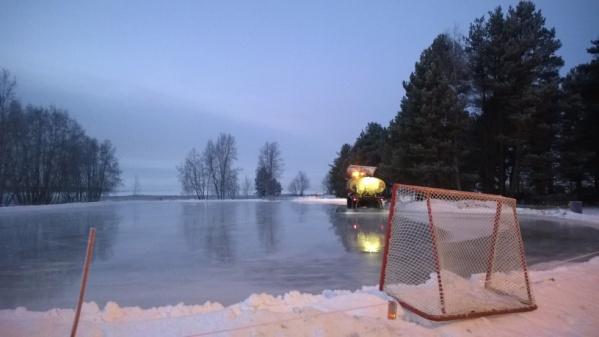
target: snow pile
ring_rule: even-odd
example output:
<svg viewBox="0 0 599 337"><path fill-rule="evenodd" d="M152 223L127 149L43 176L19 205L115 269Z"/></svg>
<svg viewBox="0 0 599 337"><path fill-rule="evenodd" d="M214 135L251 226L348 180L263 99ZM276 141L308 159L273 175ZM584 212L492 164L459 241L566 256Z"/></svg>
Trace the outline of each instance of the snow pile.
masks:
<svg viewBox="0 0 599 337"><path fill-rule="evenodd" d="M445 306L448 314L467 314L473 310L478 311L501 310L519 308L525 306L518 298L526 299L526 291L523 285L524 281L523 272L499 273L493 273L493 286L501 292L488 290L485 286L485 274L473 274L469 278L465 278L448 270L442 269L443 289L445 296ZM437 281L437 273L433 272L427 280L418 284L390 284L385 286L388 292L423 311L432 314L441 315L440 299ZM508 292L510 296L503 295Z"/></svg>
<svg viewBox="0 0 599 337"><path fill-rule="evenodd" d="M347 200L344 198L324 197L320 197L311 196L307 197L299 197L291 199L289 199L293 202L297 202L305 204L317 204L338 205L343 205L343 206L347 205Z"/></svg>
<svg viewBox="0 0 599 337"><path fill-rule="evenodd" d="M539 209L525 208L518 207L516 212L520 215L524 215L542 217L560 218L564 219L580 221L590 225L592 225L592 227L599 228L599 212L597 212L597 208L584 208L582 214L573 212L569 210L560 208Z"/></svg>
<svg viewBox="0 0 599 337"><path fill-rule="evenodd" d="M344 198L324 197L310 196L306 196L304 197L299 197L291 199L290 199L292 202L312 204L323 204L340 205L344 205L344 207L347 203L347 200Z"/></svg>
<svg viewBox="0 0 599 337"><path fill-rule="evenodd" d="M456 200L430 199L431 208L434 213L446 212L470 214L474 213L479 214L496 214L497 202L495 201L486 201L466 199L467 200ZM428 208L427 204L425 200L414 201L413 195L405 198L399 197L398 200L398 211L405 210L405 211L422 212L427 212Z"/></svg>
<svg viewBox="0 0 599 337"><path fill-rule="evenodd" d="M398 308L398 320L386 320L387 296L373 287L365 287L355 292L343 291L325 291L320 295L304 294L294 291L281 296L273 296L266 294L254 294L242 302L225 308L217 303L190 306L181 304L174 306L146 309L121 307L111 301L102 310L94 303L85 303L77 336L148 336L334 336L465 336L592 336L599 330L599 290L599 257L588 262L547 271L531 271L531 281L539 309L533 312L502 315L438 324L423 321L412 314ZM3 337L21 336L40 337L64 336L69 334L74 310L56 309L45 312L30 312L23 308L0 311L0 330Z"/></svg>
<svg viewBox="0 0 599 337"><path fill-rule="evenodd" d="M431 207L433 214L438 216L445 213L470 215L474 214L491 216L495 214L497 205L495 201L461 200L452 201L448 200L431 199ZM589 207L584 209L582 214L573 212L569 210L561 208L533 209L531 208L517 207L515 212L519 215L556 218L580 221L590 225L598 225L592 227L599 227L599 217L599 213L596 208ZM427 213L427 206L425 201L411 201L412 199L398 204L398 211L410 213ZM513 212L510 208L502 207L501 212L502 216L506 214L512 216Z"/></svg>

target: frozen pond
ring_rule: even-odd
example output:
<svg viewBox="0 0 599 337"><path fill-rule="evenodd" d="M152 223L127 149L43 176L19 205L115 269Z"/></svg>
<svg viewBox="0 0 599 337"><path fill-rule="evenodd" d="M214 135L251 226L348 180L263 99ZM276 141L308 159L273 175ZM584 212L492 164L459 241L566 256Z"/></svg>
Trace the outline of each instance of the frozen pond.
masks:
<svg viewBox="0 0 599 337"><path fill-rule="evenodd" d="M218 201L200 202L176 201L122 201L70 206L55 206L36 209L26 208L0 209L0 310L22 306L35 310L44 310L55 307L75 307L88 230L93 225L97 230L95 253L85 300L103 304L112 299L122 305L155 306L184 302L189 304L202 303L208 300L229 304L245 299L251 293L266 292L276 294L295 289L308 292L320 292L325 289L353 289L378 283L381 253L386 213L347 214L338 212L339 206L322 204L307 204L288 201ZM521 222L529 264L572 257L599 249L599 231L588 227L571 225L564 222L522 218Z"/></svg>

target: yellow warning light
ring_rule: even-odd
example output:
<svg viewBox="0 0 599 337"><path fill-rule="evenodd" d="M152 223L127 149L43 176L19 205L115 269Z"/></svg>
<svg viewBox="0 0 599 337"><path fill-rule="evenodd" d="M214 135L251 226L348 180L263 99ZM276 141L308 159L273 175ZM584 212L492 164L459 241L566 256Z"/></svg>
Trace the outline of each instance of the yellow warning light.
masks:
<svg viewBox="0 0 599 337"><path fill-rule="evenodd" d="M384 182L380 179L373 177L363 177L355 182L355 190L357 194L361 195L365 194L370 195L381 193L385 188Z"/></svg>

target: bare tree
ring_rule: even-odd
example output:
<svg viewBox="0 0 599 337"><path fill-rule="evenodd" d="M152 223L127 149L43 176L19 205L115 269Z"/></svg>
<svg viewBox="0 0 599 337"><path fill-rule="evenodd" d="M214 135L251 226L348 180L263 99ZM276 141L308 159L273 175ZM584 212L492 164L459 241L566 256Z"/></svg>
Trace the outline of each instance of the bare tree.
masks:
<svg viewBox="0 0 599 337"><path fill-rule="evenodd" d="M188 154L181 166L177 167L179 173L179 177L184 193L193 194L199 199L205 199L208 194L208 189L210 182L210 177L205 162L205 158L197 152L194 147Z"/></svg>
<svg viewBox="0 0 599 337"><path fill-rule="evenodd" d="M136 173L134 180L132 188L132 194L135 196L139 195L141 192L141 186L140 182L139 177Z"/></svg>
<svg viewBox="0 0 599 337"><path fill-rule="evenodd" d="M283 172L283 166L284 166L280 150L279 151L278 143L274 142L266 142L264 146L261 148L258 159L258 166L256 170L255 186L258 196L262 197L266 196L266 197L279 195L281 191L281 186L278 180Z"/></svg>
<svg viewBox="0 0 599 337"><path fill-rule="evenodd" d="M14 90L16 86L16 79L10 73L7 69L1 69L0 72L0 113L5 113L11 101L14 100Z"/></svg>
<svg viewBox="0 0 599 337"><path fill-rule="evenodd" d="M5 196L9 178L8 177L8 161L4 159L4 158L8 158L9 145L8 130L9 126L8 119L8 112L10 103L14 100L14 89L16 86L16 81L5 68L0 71L0 158L3 158L0 162L0 206L4 204Z"/></svg>
<svg viewBox="0 0 599 337"><path fill-rule="evenodd" d="M19 204L44 204L57 202L94 201L101 199L103 195L112 192L120 183L120 170L114 146L107 140L101 143L95 139L87 136L81 126L64 111L51 107L28 106L23 108L18 100L14 98L15 81L5 69L0 74L0 203L15 202Z"/></svg>
<svg viewBox="0 0 599 337"><path fill-rule="evenodd" d="M299 171L295 178L292 180L288 188L291 194L303 196L305 191L310 187L310 183L308 178L306 174L302 171Z"/></svg>
<svg viewBox="0 0 599 337"><path fill-rule="evenodd" d="M266 142L260 151L258 162L258 167L264 167L269 175L275 179L279 179L284 169L284 165L280 150L277 142Z"/></svg>
<svg viewBox="0 0 599 337"><path fill-rule="evenodd" d="M327 194L333 194L333 192L331 188L331 177L330 173L327 173L323 178L322 182L321 183L321 187L324 193Z"/></svg>
<svg viewBox="0 0 599 337"><path fill-rule="evenodd" d="M294 195L298 195L299 194L298 185L297 179L294 178L289 184L287 190L288 190L290 194Z"/></svg>
<svg viewBox="0 0 599 337"><path fill-rule="evenodd" d="M239 188L238 175L238 169L229 169L227 174L226 183L224 190L225 196L226 197L230 199L234 199L238 197L240 186Z"/></svg>
<svg viewBox="0 0 599 337"><path fill-rule="evenodd" d="M204 164L208 177L209 185L206 189L212 189L214 193L218 196L219 194L218 188L220 185L216 181L216 170L217 172L216 165L217 167L216 160L216 152L214 144L212 140L209 140L206 145L202 154Z"/></svg>
<svg viewBox="0 0 599 337"><path fill-rule="evenodd" d="M98 173L99 173L96 190L97 195L94 196L93 201L98 200L105 194L112 192L115 188L121 184L120 176L121 172L116 156L116 149L109 140L105 140L99 147L98 168Z"/></svg>
<svg viewBox="0 0 599 337"><path fill-rule="evenodd" d="M233 164L237 157L237 151L235 138L229 134L221 133L216 142L208 141L204 153L205 164L207 168L217 198L222 199L226 197L234 197L238 191L237 172L239 170L233 168Z"/></svg>
<svg viewBox="0 0 599 337"><path fill-rule="evenodd" d="M253 185L251 179L249 179L246 175L245 177L241 187L242 193L245 198L249 198L253 189Z"/></svg>

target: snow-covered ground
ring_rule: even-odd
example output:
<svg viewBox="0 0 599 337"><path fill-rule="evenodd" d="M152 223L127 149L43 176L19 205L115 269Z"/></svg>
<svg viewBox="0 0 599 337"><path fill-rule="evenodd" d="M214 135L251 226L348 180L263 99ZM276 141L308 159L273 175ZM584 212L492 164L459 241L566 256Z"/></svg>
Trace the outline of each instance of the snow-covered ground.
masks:
<svg viewBox="0 0 599 337"><path fill-rule="evenodd" d="M599 228L599 207L585 207L582 214L573 212L567 209L562 208L558 208L538 209L518 207L517 210L518 214L521 215L541 217L548 218L558 218L579 221L592 225L592 227Z"/></svg>
<svg viewBox="0 0 599 337"><path fill-rule="evenodd" d="M386 314L388 298L374 287L366 287L355 292L341 291L326 291L317 295L292 292L276 297L266 294L253 294L243 302L227 307L214 303L199 305L179 305L147 309L132 307L123 308L110 301L102 310L94 303L85 303L77 336L127 336L131 337L176 336L423 336L595 336L599 328L599 257L587 262L560 267L552 270L531 272L532 288L539 308L532 312L502 315L439 324L425 321L398 307L398 319L387 321ZM0 310L0 330L3 337L22 336L39 337L65 336L69 334L73 316L73 309L55 309L45 312L32 312L19 307L17 310Z"/></svg>
<svg viewBox="0 0 599 337"><path fill-rule="evenodd" d="M517 210L518 215L527 216L532 216L546 218L555 218L579 221L585 224L594 227L599 228L599 207L584 207L582 214L576 213L564 208L557 207L551 208L539 209L524 207L518 207ZM309 197L291 199L295 202L306 203L317 203L339 205L345 205L347 201L343 198L331 198ZM424 203L417 204L415 203L414 207L424 210ZM488 208L489 212L495 212L495 204L493 203ZM467 212L473 212L473 208L468 208Z"/></svg>
<svg viewBox="0 0 599 337"><path fill-rule="evenodd" d="M310 203L323 204L342 205L346 205L348 201L344 198L326 197L305 196L307 197L298 197L291 199L291 201L301 203Z"/></svg>

